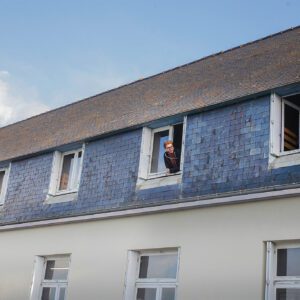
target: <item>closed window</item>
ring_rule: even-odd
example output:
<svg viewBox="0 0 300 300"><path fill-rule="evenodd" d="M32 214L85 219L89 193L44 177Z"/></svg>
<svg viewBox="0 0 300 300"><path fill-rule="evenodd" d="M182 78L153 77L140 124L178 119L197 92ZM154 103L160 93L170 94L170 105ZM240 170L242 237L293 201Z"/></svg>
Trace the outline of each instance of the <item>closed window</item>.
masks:
<svg viewBox="0 0 300 300"><path fill-rule="evenodd" d="M178 250L166 251L162 250L151 252L146 251L140 252L131 251L129 264L128 268L137 271L135 273L130 270L128 272L127 282L126 300L132 299L137 300L175 300L178 283Z"/></svg>
<svg viewBox="0 0 300 300"><path fill-rule="evenodd" d="M300 243L277 243L268 242L267 265L267 273L266 300L300 300Z"/></svg>
<svg viewBox="0 0 300 300"><path fill-rule="evenodd" d="M66 300L67 289L68 285L68 279L70 264L70 255L58 255L56 256L48 256L42 257L40 256L36 257L34 274L34 278L31 293L31 300Z"/></svg>

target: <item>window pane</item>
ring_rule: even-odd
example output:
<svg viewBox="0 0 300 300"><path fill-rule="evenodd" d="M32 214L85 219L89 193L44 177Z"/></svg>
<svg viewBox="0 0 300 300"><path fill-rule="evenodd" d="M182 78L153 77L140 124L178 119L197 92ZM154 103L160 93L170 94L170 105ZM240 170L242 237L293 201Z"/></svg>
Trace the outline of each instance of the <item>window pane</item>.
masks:
<svg viewBox="0 0 300 300"><path fill-rule="evenodd" d="M169 130L168 130L163 131L154 133L153 144L152 158L151 167L151 173L155 173L163 171L166 169L164 162L164 151L165 153L164 146L164 142L168 140L169 138Z"/></svg>
<svg viewBox="0 0 300 300"><path fill-rule="evenodd" d="M66 288L60 288L59 296L59 300L64 300L65 298L65 294Z"/></svg>
<svg viewBox="0 0 300 300"><path fill-rule="evenodd" d="M162 291L162 296L161 300L174 300L175 298L175 288L163 288Z"/></svg>
<svg viewBox="0 0 300 300"><path fill-rule="evenodd" d="M300 248L290 248L286 249L278 249L277 254L277 276L300 276Z"/></svg>
<svg viewBox="0 0 300 300"><path fill-rule="evenodd" d="M4 177L5 173L6 172L2 171L0 173L0 194L1 194L3 182Z"/></svg>
<svg viewBox="0 0 300 300"><path fill-rule="evenodd" d="M67 278L69 267L69 259L67 258L58 258L54 260L47 260L45 275L45 279L50 280L66 280Z"/></svg>
<svg viewBox="0 0 300 300"><path fill-rule="evenodd" d="M293 289L289 288L287 289L277 289L276 292L276 300L300 300L300 289Z"/></svg>
<svg viewBox="0 0 300 300"><path fill-rule="evenodd" d="M54 287L44 287L42 292L42 296L41 300L55 300L55 298L56 288Z"/></svg>
<svg viewBox="0 0 300 300"><path fill-rule="evenodd" d="M176 278L177 268L177 254L171 254L167 255L159 255L145 256L141 256L139 278Z"/></svg>
<svg viewBox="0 0 300 300"><path fill-rule="evenodd" d="M137 293L137 300L156 300L156 289L154 288L138 288Z"/></svg>
<svg viewBox="0 0 300 300"><path fill-rule="evenodd" d="M284 151L299 149L299 111L296 109L288 105L285 105L284 112Z"/></svg>
<svg viewBox="0 0 300 300"><path fill-rule="evenodd" d="M81 158L82 154L81 150L78 154L78 156L76 158L76 165L74 160L74 164L77 166L73 168L74 172L74 183L72 184L77 185L79 177L80 163ZM73 188L77 187L75 186L71 187Z"/></svg>
<svg viewBox="0 0 300 300"><path fill-rule="evenodd" d="M75 153L64 156L63 160L63 164L61 174L60 181L59 190L67 190L68 188L69 181L71 178L71 174L74 162L74 154Z"/></svg>

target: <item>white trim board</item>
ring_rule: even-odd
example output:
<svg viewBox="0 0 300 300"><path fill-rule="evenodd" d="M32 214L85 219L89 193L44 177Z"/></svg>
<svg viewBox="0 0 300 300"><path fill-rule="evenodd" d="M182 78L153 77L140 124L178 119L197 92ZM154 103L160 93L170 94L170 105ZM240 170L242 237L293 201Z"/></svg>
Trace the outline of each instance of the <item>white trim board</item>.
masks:
<svg viewBox="0 0 300 300"><path fill-rule="evenodd" d="M255 193L223 197L209 198L211 199L197 200L201 197L187 198L186 202L166 204L155 206L139 208L133 208L119 211L105 212L100 213L55 219L37 221L15 224L6 225L0 226L0 232L3 231L14 230L38 227L59 225L66 224L100 220L132 216L156 213L176 211L197 208L221 205L237 203L242 203L265 200L277 199L283 197L291 197L300 196L300 188L289 189Z"/></svg>

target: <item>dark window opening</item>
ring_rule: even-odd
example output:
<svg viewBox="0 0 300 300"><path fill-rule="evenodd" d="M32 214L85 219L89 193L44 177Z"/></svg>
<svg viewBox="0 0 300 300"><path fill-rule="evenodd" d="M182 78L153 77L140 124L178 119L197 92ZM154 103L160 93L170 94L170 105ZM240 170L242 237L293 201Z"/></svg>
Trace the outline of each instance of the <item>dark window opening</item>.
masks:
<svg viewBox="0 0 300 300"><path fill-rule="evenodd" d="M276 289L276 300L294 300L300 299L300 289L298 288L278 288L280 289Z"/></svg>
<svg viewBox="0 0 300 300"><path fill-rule="evenodd" d="M174 125L174 135L173 140L174 148L178 150L181 154L182 146L182 141L183 127L183 123Z"/></svg>
<svg viewBox="0 0 300 300"><path fill-rule="evenodd" d="M299 276L300 274L300 248L288 248L286 249L278 249L277 254L277 276Z"/></svg>
<svg viewBox="0 0 300 300"><path fill-rule="evenodd" d="M1 194L2 188L5 172L4 171L0 171L0 196Z"/></svg>
<svg viewBox="0 0 300 300"><path fill-rule="evenodd" d="M299 149L299 124L300 120L299 116L300 108L300 95L295 95L293 96L288 97L284 98L289 102L284 102L284 114L283 118L284 126L284 133L283 131L284 139L284 148L283 146L284 151L289 151Z"/></svg>

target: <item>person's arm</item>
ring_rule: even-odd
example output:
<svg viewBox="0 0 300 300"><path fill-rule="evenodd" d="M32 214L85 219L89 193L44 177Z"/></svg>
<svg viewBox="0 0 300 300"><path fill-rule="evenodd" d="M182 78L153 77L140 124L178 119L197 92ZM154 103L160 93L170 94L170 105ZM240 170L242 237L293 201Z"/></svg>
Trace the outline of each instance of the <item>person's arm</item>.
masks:
<svg viewBox="0 0 300 300"><path fill-rule="evenodd" d="M169 169L170 174L171 173L175 173L180 171L180 160L179 158L181 157L177 157L177 153L176 152L177 161L177 165L178 166L174 167L169 158L168 159L166 152L164 155L164 160L166 168Z"/></svg>
<svg viewBox="0 0 300 300"><path fill-rule="evenodd" d="M166 151L164 154L164 159L165 167L168 169L170 169L172 166L167 156Z"/></svg>

